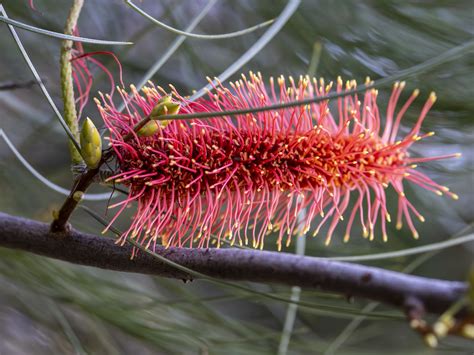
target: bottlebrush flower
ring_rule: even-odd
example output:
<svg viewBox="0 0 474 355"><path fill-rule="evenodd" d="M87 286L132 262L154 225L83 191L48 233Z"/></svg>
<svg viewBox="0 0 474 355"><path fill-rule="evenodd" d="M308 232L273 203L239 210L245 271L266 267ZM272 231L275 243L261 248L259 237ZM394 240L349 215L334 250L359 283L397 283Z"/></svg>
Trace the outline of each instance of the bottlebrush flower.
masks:
<svg viewBox="0 0 474 355"><path fill-rule="evenodd" d="M425 220L405 196L403 182L408 181L441 195L457 196L415 169L416 163L458 156L454 154L427 158L411 158L408 149L413 143L433 133L420 134L421 124L437 98L434 93L429 96L414 127L402 140L396 139L402 117L418 95L418 90L414 91L400 109L395 108L405 84L401 82L394 85L385 116L385 127L381 127L381 116L377 103L377 90L369 89L360 97L356 94L338 98L333 108L328 100L300 107L278 109L256 113L205 119L176 120L160 126L151 137L139 137L134 132L132 140L124 141L123 137L132 132L135 125L152 111L161 98L169 93L151 84L140 93L132 86L131 94L120 91L123 100L127 103L125 113L119 113L108 95L97 101L102 116L110 132L110 143L118 163L118 173L110 179L129 187L129 197L111 207L120 207L111 224L128 205L136 202L138 206L130 227L118 241L122 243L130 236L146 247L154 248L157 242L167 246L208 247L214 238L220 246L224 239L246 245L250 242L254 248L263 248L265 236L273 232L278 233L277 245L280 249L283 242L290 243L292 235L307 233L313 220L320 215L314 235L328 222L326 245L330 241L336 227L347 216L344 241L348 241L354 221L358 215L364 237L373 239L376 222L380 224L383 240L387 240L386 225L391 219L387 206L386 190L390 185L398 195L397 229L402 227L402 219L406 221L414 236L418 238L412 217ZM290 77L288 82L281 76L276 82L270 77L270 87L266 89L261 74L251 76L230 84L231 90L219 84L209 98L191 102L171 87L174 100L181 103L181 113L190 113L244 109L324 96L331 92L333 84L302 76L297 83ZM335 90L339 93L356 87L356 81L343 82L338 78ZM297 217L304 209L305 213L302 226Z"/></svg>

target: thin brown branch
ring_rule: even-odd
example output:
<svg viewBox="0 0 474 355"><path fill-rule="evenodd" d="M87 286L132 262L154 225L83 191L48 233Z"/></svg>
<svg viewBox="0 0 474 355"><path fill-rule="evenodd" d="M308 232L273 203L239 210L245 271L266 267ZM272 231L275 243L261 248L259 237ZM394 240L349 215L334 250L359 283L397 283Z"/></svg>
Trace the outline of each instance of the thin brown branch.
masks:
<svg viewBox="0 0 474 355"><path fill-rule="evenodd" d="M0 91L8 91L15 90L19 89L30 88L38 84L35 80L28 80L30 81L18 82L0 82Z"/></svg>
<svg viewBox="0 0 474 355"><path fill-rule="evenodd" d="M112 151L110 150L104 152L101 160L96 169L90 169L77 177L69 195L61 207L54 219L50 227L52 232L59 233L68 233L68 220L80 201L78 197L78 193L80 194L85 193L92 183L96 182L96 177L99 173L102 166L106 162L112 157ZM136 132L140 130L145 124L151 120L150 114L135 125L133 131ZM135 137L134 133L130 132L122 138L127 141Z"/></svg>
<svg viewBox="0 0 474 355"><path fill-rule="evenodd" d="M68 220L80 201L80 194L84 193L87 189L95 180L96 175L99 173L102 162L106 160L110 156L107 154L102 158L101 162L97 168L88 170L76 178L74 185L69 195L64 202L54 219L50 227L51 232L56 233L66 233L69 231L68 224Z"/></svg>
<svg viewBox="0 0 474 355"><path fill-rule="evenodd" d="M311 257L282 253L253 250L167 248L157 247L156 253L187 268L218 279L274 283L311 288L379 301L405 310L410 301L417 300L427 312L440 314L461 298L467 290L467 286L464 282L447 281L414 276L378 268ZM82 233L72 229L66 238L59 234L50 232L48 224L0 213L0 246L17 249L77 264L112 270L155 275L186 280L191 280L192 276L160 261L148 254L142 253L130 261L132 246L118 246L110 239Z"/></svg>
<svg viewBox="0 0 474 355"><path fill-rule="evenodd" d="M68 221L70 217L80 201L79 194L85 193L88 188L96 181L96 177L99 173L102 166L106 162L112 157L112 151L109 150L104 152L101 160L96 168L87 170L76 178L76 179L69 195L64 202L54 219L50 227L51 232L58 233L68 233ZM134 127L135 132L139 130L144 124L150 120L150 116L147 116ZM133 133L129 133L124 138L124 142L132 138L133 138Z"/></svg>

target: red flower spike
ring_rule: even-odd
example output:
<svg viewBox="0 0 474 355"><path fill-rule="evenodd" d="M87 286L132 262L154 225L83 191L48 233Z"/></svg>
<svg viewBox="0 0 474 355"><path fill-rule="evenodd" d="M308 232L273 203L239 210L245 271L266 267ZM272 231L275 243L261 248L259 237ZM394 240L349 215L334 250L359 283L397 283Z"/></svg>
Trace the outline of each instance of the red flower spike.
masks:
<svg viewBox="0 0 474 355"><path fill-rule="evenodd" d="M404 195L403 181L407 180L438 194L456 195L415 169L418 162L455 157L456 154L426 158L411 158L407 149L415 142L432 134L420 134L420 126L436 99L434 92L430 95L414 127L403 139L395 141L403 114L419 93L416 89L399 111L395 109L405 83L395 83L387 108L385 127L381 128L381 117L377 104L377 90L368 90L360 97L351 95L339 98L332 113L328 101L294 108L288 108L249 114L206 119L178 120L161 127L151 137L135 137L125 143L123 139L143 117L147 116L166 91L150 83L141 94L133 87L130 95L121 89L120 94L127 104L125 113L118 112L109 96L103 97L99 109L110 132L110 142L120 169L112 179L129 187L129 198L110 207L120 207L112 222L131 203L136 201L138 206L130 227L118 241L123 244L128 236L153 249L158 241L165 246L209 247L214 237L218 246L225 240L263 249L265 235L278 231L277 245L280 249L283 242L290 243L293 234L307 233L316 215L322 216L314 235L325 224L329 224L325 244L330 242L336 226L347 217L344 241L348 241L353 224L358 214L364 236L374 240L374 227L379 220L384 240L387 240L386 223L392 220L387 210L385 189L392 186L398 194L397 228L405 220L414 236L418 238L412 218L424 219ZM245 109L328 95L333 85L302 76L297 83L290 76L289 83L282 77L277 79L277 85L270 78L270 89L265 88L261 75L250 73L250 77L230 84L231 90L219 84L209 98L191 102L171 88L175 100L181 103L181 113L188 113ZM338 93L356 88L356 81L348 81L345 86L339 77L335 86ZM297 217L301 210L306 210L303 226L298 225ZM355 196L355 206L348 211L351 194Z"/></svg>

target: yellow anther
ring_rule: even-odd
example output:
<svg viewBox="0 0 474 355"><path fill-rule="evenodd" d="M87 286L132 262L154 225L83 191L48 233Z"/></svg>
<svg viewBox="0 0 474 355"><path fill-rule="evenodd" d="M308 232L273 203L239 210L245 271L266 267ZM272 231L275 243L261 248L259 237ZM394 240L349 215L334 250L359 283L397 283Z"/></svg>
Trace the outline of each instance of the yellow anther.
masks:
<svg viewBox="0 0 474 355"><path fill-rule="evenodd" d="M433 330L435 334L439 337L445 337L447 334L449 330L448 324L442 321L437 321L433 326Z"/></svg>
<svg viewBox="0 0 474 355"><path fill-rule="evenodd" d="M438 342L437 338L434 334L430 333L429 333L424 336L424 340L427 346L431 348L436 348L438 344Z"/></svg>
<svg viewBox="0 0 474 355"><path fill-rule="evenodd" d="M474 339L474 325L472 324L465 324L462 329L461 332L462 336L469 339Z"/></svg>
<svg viewBox="0 0 474 355"><path fill-rule="evenodd" d="M369 233L366 227L363 227L363 237L366 238L369 236Z"/></svg>
<svg viewBox="0 0 474 355"><path fill-rule="evenodd" d="M331 241L331 237L329 236L328 236L325 241L325 246L329 246L329 245Z"/></svg>

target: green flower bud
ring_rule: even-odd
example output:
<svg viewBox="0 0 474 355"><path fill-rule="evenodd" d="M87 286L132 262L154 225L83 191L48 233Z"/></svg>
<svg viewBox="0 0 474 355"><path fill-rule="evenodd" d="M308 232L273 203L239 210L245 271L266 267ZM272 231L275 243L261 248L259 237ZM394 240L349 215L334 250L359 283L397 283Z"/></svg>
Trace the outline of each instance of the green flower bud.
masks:
<svg viewBox="0 0 474 355"><path fill-rule="evenodd" d="M167 103L172 102L172 97L171 95L167 95L162 97L161 98L157 103L157 105L163 103Z"/></svg>
<svg viewBox="0 0 474 355"><path fill-rule="evenodd" d="M93 169L97 167L101 159L102 151L102 144L100 135L97 129L90 118L86 118L82 126L80 137L81 153L88 167Z"/></svg>
<svg viewBox="0 0 474 355"><path fill-rule="evenodd" d="M153 109L150 115L153 119L160 117L158 116L167 115L173 115L178 113L180 109L180 104L178 103L171 102L167 102L158 105Z"/></svg>
<svg viewBox="0 0 474 355"><path fill-rule="evenodd" d="M175 102L172 102L170 96L166 96L159 100L157 104L153 109L150 114L151 119L156 119L160 116L165 115L173 115L178 113L180 109L180 104Z"/></svg>
<svg viewBox="0 0 474 355"><path fill-rule="evenodd" d="M172 101L172 97L169 95L161 98L157 103L149 115L151 120L146 124L137 132L138 136L145 137L151 136L156 133L160 125L164 127L169 124L169 120L160 121L160 123L154 122L154 120L158 120L160 116L167 115L173 115L178 113L180 109L180 104Z"/></svg>
<svg viewBox="0 0 474 355"><path fill-rule="evenodd" d="M141 137L149 137L156 133L158 130L160 123L156 121L148 121L143 127L138 130L137 135Z"/></svg>

